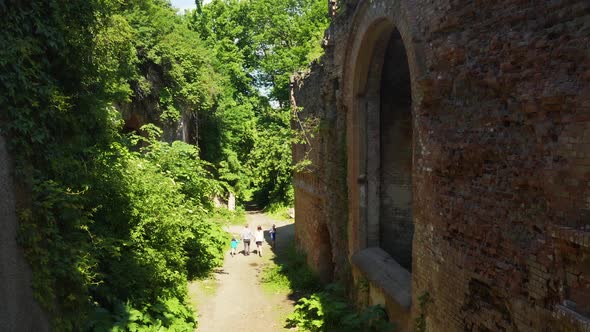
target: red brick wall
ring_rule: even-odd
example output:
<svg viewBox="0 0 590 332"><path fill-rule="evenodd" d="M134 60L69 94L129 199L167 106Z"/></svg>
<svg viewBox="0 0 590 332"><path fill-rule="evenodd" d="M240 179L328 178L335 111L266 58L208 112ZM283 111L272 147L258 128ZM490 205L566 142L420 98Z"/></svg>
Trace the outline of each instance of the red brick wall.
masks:
<svg viewBox="0 0 590 332"><path fill-rule="evenodd" d="M577 302L577 312L588 317L590 310L590 221L590 1L442 1L399 1L373 0L369 6L381 6L394 12L392 19L414 53L413 87L415 140L419 141L414 152L414 214L415 232L413 244L413 315L419 314L418 297L427 292L432 299L426 317L427 331L582 331L589 326L583 317L562 306L568 300ZM353 14L364 2L350 1L339 4L343 13L336 17L331 28L321 76L296 90L295 99L302 95L311 112L322 112L324 118L331 119L325 133L320 133L317 139L323 139L324 153L333 160L316 170L321 178L334 181L346 166L346 159L340 158L347 133L341 125L351 107L339 90L347 84L348 43L362 24L372 24ZM345 207L327 204L338 197L347 196L345 184L326 187L322 193L323 211L329 231L342 229ZM347 272L347 260L341 257L357 249L340 234L332 238L335 269ZM297 205L296 215L311 213L313 207ZM300 235L307 226L298 219L296 226ZM300 189L296 194L296 201L302 197ZM329 171L332 177L322 177Z"/></svg>
<svg viewBox="0 0 590 332"><path fill-rule="evenodd" d="M463 326L475 330L571 330L560 324L552 325L554 306L567 298L564 279L566 262L574 252L583 250L565 240L558 240L551 236L551 230L558 226L569 226L579 229L588 225L590 160L585 143L590 143L590 87L588 73L590 66L590 4L586 1L526 2L517 1L439 3L443 10L432 13L433 24L424 31L427 45L429 76L418 81L426 97L416 115L416 125L428 131L424 144L429 153L422 154L417 167L422 195L418 195L416 205L420 219L427 222L421 227L434 227L431 232L417 232L414 247L423 264L417 264L415 282L419 289L432 290L435 306L440 306L444 313L433 317L433 325L456 330ZM581 278L587 281L590 273Z"/></svg>

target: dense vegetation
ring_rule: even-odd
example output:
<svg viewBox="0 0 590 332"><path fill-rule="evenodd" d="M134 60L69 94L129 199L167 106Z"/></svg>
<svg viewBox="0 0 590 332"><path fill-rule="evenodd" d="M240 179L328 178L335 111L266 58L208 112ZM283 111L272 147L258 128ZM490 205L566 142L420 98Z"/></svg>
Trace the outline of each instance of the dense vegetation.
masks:
<svg viewBox="0 0 590 332"><path fill-rule="evenodd" d="M268 265L262 270L261 283L272 291L289 291L291 296L299 298L293 312L285 318L286 328L294 328L298 331L307 332L328 332L333 331L354 332L358 331L375 332L390 332L395 331L395 326L388 321L387 315L383 307L379 305L368 306L359 312L350 304L344 288L338 283L322 285L317 278L309 269L306 262L306 258L291 245L276 258L276 265Z"/></svg>
<svg viewBox="0 0 590 332"><path fill-rule="evenodd" d="M324 0L232 0L212 2L184 15L177 15L166 0L60 0L32 1L0 0L0 11L4 24L0 34L0 132L8 141L14 160L19 192L20 241L33 268L35 296L52 317L55 331L96 330L133 331L161 330L192 331L195 321L186 303L186 279L203 275L220 263L225 237L218 223L210 221L211 197L233 191L242 202L254 199L260 204L289 204L292 199L288 89L288 75L320 54L319 41L326 23ZM152 124L130 134L124 128L122 113L148 109L162 127L172 126L187 114L199 119L198 146L160 141L162 130Z"/></svg>
<svg viewBox="0 0 590 332"><path fill-rule="evenodd" d="M271 204L290 204L293 199L291 180L291 144L293 137L290 127L291 114L289 107L289 77L295 70L302 69L321 54L321 40L328 23L326 2L322 0L215 0L188 14L191 28L198 32L214 55L215 66L224 77L215 106L202 115L203 137L201 144L204 158L218 165L219 178L229 183L241 201L254 200L260 206Z"/></svg>

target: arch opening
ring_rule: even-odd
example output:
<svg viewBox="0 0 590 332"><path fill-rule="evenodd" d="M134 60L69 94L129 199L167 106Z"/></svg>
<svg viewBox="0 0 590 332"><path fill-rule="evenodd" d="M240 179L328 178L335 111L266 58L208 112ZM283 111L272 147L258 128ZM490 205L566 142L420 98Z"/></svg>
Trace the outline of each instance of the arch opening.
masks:
<svg viewBox="0 0 590 332"><path fill-rule="evenodd" d="M412 256L413 221L412 204L412 171L413 149L412 129L410 76L405 48L398 32L394 31L391 36L385 54L380 89L379 131L380 147L379 187L380 202L379 221L380 247L388 253L403 267L411 272Z"/></svg>
<svg viewBox="0 0 590 332"><path fill-rule="evenodd" d="M318 234L319 239L318 258L318 275L321 282L326 283L331 282L333 279L334 266L332 254L332 250L329 230L325 224L321 224Z"/></svg>
<svg viewBox="0 0 590 332"><path fill-rule="evenodd" d="M359 57L360 69L357 84L357 99L360 133L360 148L358 156L361 162L359 171L362 178L366 178L366 183L360 193L361 218L365 219L366 235L366 247L378 247L385 251L403 268L411 272L412 264L412 243L414 230L412 204L413 135L411 81L406 49L399 31L385 21L375 28L378 36L367 37L374 40L368 51L368 57Z"/></svg>

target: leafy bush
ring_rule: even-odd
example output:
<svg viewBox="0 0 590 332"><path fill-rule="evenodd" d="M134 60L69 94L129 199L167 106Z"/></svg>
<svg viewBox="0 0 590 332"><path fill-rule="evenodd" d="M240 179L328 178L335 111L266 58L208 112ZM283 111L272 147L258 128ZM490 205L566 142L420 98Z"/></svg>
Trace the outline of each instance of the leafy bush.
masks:
<svg viewBox="0 0 590 332"><path fill-rule="evenodd" d="M349 305L344 289L340 284L331 284L324 287L319 282L315 276L308 268L305 256L298 253L293 245L279 255L277 265L268 265L263 269L261 279L262 284L274 291L286 291L291 290L294 295L310 294L299 299L293 313L287 317L287 327L296 328L300 331L319 332L329 332L333 331L354 332L360 331L373 332L390 332L394 330L394 326L388 322L386 313L381 306L371 306L359 312Z"/></svg>
<svg viewBox="0 0 590 332"><path fill-rule="evenodd" d="M134 332L138 331L145 332L157 332L165 330L180 332L190 332L194 331L195 325L193 314L185 305L175 298L171 298L164 301L159 301L153 305L146 306L138 310L131 306L129 302L125 303L117 302L114 307L114 312L110 312L101 307L95 308L90 317L87 329L97 332L120 332L127 331Z"/></svg>
<svg viewBox="0 0 590 332"><path fill-rule="evenodd" d="M394 326L387 321L387 316L383 308L379 306L371 306L363 310L359 313L349 306L345 296L340 286L333 284L327 287L324 291L314 293L307 297L301 298L295 307L295 311L287 317L287 327L295 327L300 331L320 332L331 331L356 332L356 331L377 332L387 332L394 331Z"/></svg>
<svg viewBox="0 0 590 332"><path fill-rule="evenodd" d="M80 328L80 317L86 317L91 326L105 325L104 313L111 313L114 327L121 326L121 303L126 302L126 308L140 308L143 319L127 322L133 326L159 326L172 328L179 320L194 324L184 313L190 311L185 303L187 277L201 276L222 263L222 252L227 238L220 225L205 219L206 208L199 199L208 180L205 173L194 172L191 178L186 177L185 169L171 167L168 163L172 155L178 163L190 167L198 167L197 154L177 152L192 149L180 143L169 144L153 142L142 152L132 152L122 143L113 142L110 148L94 152L94 162L87 163L84 187L73 187L50 179L33 184L33 207L21 214L22 223L21 240L26 250L27 257L34 267L34 288L43 305L56 315L55 326L57 330L76 330ZM103 315L100 322L92 321L97 312Z"/></svg>

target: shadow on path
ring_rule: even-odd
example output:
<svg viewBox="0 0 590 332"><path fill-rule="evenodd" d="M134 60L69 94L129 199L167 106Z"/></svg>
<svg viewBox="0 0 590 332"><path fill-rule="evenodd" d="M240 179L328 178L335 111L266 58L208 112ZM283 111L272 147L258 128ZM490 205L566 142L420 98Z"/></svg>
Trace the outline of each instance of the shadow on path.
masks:
<svg viewBox="0 0 590 332"><path fill-rule="evenodd" d="M305 255L297 250L295 244L295 224L292 223L276 227L276 247L272 249L275 255L272 260L279 270L279 273L285 276L289 281L291 291L288 296L289 299L296 302L300 298L320 289L320 283L316 276L311 272L307 266ZM269 235L265 237L269 248L271 243Z"/></svg>

